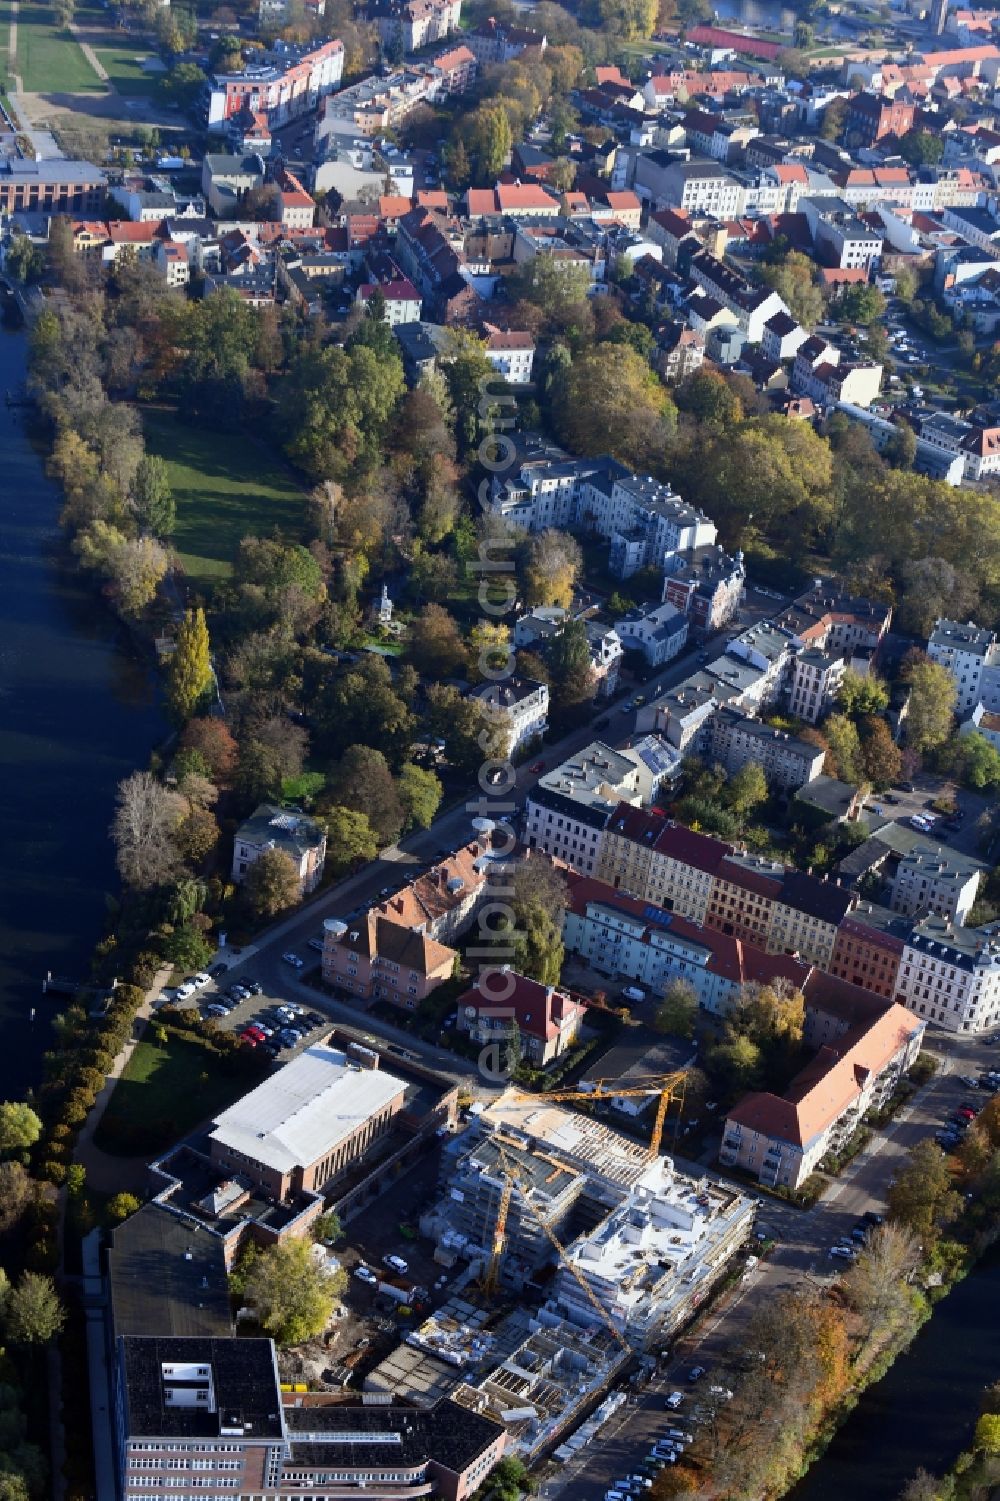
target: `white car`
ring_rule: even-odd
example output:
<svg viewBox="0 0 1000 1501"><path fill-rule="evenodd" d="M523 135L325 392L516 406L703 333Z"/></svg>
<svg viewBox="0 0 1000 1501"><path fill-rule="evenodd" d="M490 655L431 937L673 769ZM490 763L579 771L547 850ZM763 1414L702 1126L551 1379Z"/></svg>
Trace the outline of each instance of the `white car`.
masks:
<svg viewBox="0 0 1000 1501"><path fill-rule="evenodd" d="M383 1259L386 1266L400 1274L405 1274L408 1270L408 1263L400 1256L393 1254L388 1254Z"/></svg>
<svg viewBox="0 0 1000 1501"><path fill-rule="evenodd" d="M324 944L322 937L312 937L307 942L307 946L318 952L323 952Z"/></svg>
<svg viewBox="0 0 1000 1501"><path fill-rule="evenodd" d="M377 1285L378 1279L376 1275L371 1269L364 1265L360 1265L354 1269L353 1275L358 1279L368 1285Z"/></svg>
<svg viewBox="0 0 1000 1501"><path fill-rule="evenodd" d="M303 969L304 962L301 957L293 952L289 951L282 954L282 961L296 969Z"/></svg>
<svg viewBox="0 0 1000 1501"><path fill-rule="evenodd" d="M830 1258L843 1259L853 1261L856 1257L857 1253L856 1249L846 1245L835 1245L829 1248L828 1254Z"/></svg>
<svg viewBox="0 0 1000 1501"><path fill-rule="evenodd" d="M204 972L199 972L192 977L190 983L197 989L203 988L211 983L211 976Z"/></svg>
<svg viewBox="0 0 1000 1501"><path fill-rule="evenodd" d="M671 1410L676 1410L680 1408L684 1400L684 1393L677 1391L672 1391L665 1400L665 1406Z"/></svg>
<svg viewBox="0 0 1000 1501"><path fill-rule="evenodd" d="M188 999L196 993L197 987L190 981L185 982L176 989L174 999L177 1001L184 1001Z"/></svg>
<svg viewBox="0 0 1000 1501"><path fill-rule="evenodd" d="M709 1388L709 1394L723 1401L728 1401L732 1400L733 1394L731 1390L721 1385L714 1385Z"/></svg>

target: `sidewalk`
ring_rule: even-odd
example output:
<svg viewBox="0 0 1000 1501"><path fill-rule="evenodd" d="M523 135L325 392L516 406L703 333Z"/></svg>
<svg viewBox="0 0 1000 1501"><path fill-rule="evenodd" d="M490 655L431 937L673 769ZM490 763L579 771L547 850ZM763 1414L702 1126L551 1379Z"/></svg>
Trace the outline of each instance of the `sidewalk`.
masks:
<svg viewBox="0 0 1000 1501"><path fill-rule="evenodd" d="M169 966L159 970L136 1014L132 1035L114 1060L105 1082L80 1132L73 1159L85 1167L89 1186L103 1193L144 1190L147 1179L148 1155L139 1157L121 1157L106 1153L96 1146L93 1137L114 1090L115 1086L144 1031L152 1011L154 999L158 997L172 972Z"/></svg>

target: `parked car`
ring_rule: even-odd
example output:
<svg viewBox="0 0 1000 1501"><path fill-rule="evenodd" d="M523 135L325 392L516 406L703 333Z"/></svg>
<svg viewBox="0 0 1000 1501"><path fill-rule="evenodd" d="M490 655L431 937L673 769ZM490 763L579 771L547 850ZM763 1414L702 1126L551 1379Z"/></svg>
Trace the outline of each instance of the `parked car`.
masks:
<svg viewBox="0 0 1000 1501"><path fill-rule="evenodd" d="M320 937L312 937L307 942L307 946L318 952L322 952L324 947L323 939Z"/></svg>
<svg viewBox="0 0 1000 1501"><path fill-rule="evenodd" d="M543 772L546 764L544 760L537 760L529 765L528 770L530 774L535 774Z"/></svg>
<svg viewBox="0 0 1000 1501"><path fill-rule="evenodd" d="M201 989L210 984L212 978L210 974L206 972L199 972L192 977L190 983L197 989Z"/></svg>
<svg viewBox="0 0 1000 1501"><path fill-rule="evenodd" d="M305 1015L305 1020L309 1023L311 1027L320 1027L327 1024L327 1018L316 1012L310 1012Z"/></svg>
<svg viewBox="0 0 1000 1501"><path fill-rule="evenodd" d="M371 1269L364 1265L360 1265L354 1269L353 1275L358 1279L368 1285L377 1285L378 1279L376 1275Z"/></svg>
<svg viewBox="0 0 1000 1501"><path fill-rule="evenodd" d="M177 1001L184 1001L195 995L197 987L192 982L188 981L183 983L176 989L174 999Z"/></svg>
<svg viewBox="0 0 1000 1501"><path fill-rule="evenodd" d="M286 951L281 957L283 962L298 970L303 968L304 962L301 957L291 951Z"/></svg>
<svg viewBox="0 0 1000 1501"><path fill-rule="evenodd" d="M401 1257L395 1254L387 1254L383 1259L386 1266L400 1274L406 1274L408 1270L408 1263Z"/></svg>
<svg viewBox="0 0 1000 1501"><path fill-rule="evenodd" d="M246 978L242 983L251 995L260 996L263 992L263 988L260 982Z"/></svg>
<svg viewBox="0 0 1000 1501"><path fill-rule="evenodd" d="M679 1391L673 1391L667 1397L664 1404L667 1409L676 1410L680 1408L685 1399L684 1394Z"/></svg>
<svg viewBox="0 0 1000 1501"><path fill-rule="evenodd" d="M687 1376L687 1380L692 1383L696 1383L706 1375L707 1371L705 1367L696 1364L690 1368Z"/></svg>
<svg viewBox="0 0 1000 1501"><path fill-rule="evenodd" d="M222 1017L228 1014L226 1007L218 1003L212 1003L205 1008L206 1014L210 1016Z"/></svg>

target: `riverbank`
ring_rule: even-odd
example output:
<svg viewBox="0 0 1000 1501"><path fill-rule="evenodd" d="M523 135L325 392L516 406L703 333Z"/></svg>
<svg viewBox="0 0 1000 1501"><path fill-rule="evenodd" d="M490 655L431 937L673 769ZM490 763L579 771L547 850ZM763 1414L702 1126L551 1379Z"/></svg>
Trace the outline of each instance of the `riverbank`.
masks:
<svg viewBox="0 0 1000 1501"><path fill-rule="evenodd" d="M4 830L5 859L0 870L0 1018L5 1044L0 1061L0 1097L21 1097L39 1082L42 1054L51 1043L50 1020L59 1000L41 996L41 981L48 970L75 980L84 976L95 942L101 937L117 882L108 830L118 781L144 764L167 728L159 706L159 683L121 626L62 559L64 543L58 521L63 500L26 428L24 408L0 406L0 442L5 460L0 539L0 751L6 770L0 786L0 825ZM4 325L0 329L0 389L20 390L27 377L27 335Z"/></svg>

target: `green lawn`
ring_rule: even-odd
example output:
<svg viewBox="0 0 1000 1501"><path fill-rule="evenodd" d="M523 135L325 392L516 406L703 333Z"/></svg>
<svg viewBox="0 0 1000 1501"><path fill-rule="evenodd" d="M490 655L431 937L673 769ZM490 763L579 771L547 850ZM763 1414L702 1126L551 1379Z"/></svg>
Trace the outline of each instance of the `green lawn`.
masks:
<svg viewBox="0 0 1000 1501"><path fill-rule="evenodd" d="M106 93L106 86L97 76L72 35L56 29L51 11L47 7L28 4L19 8L15 70L21 75L24 91L37 93L72 92Z"/></svg>
<svg viewBox="0 0 1000 1501"><path fill-rule="evenodd" d="M165 1047L145 1039L137 1044L103 1114L94 1139L99 1147L112 1153L132 1156L165 1148L253 1088L254 1080L245 1074L222 1072L218 1056L204 1046L170 1032Z"/></svg>
<svg viewBox="0 0 1000 1501"><path fill-rule="evenodd" d="M288 536L301 537L304 531L306 499L288 471L245 433L219 433L179 422L171 412L146 410L142 417L148 450L165 458L177 507L177 524L174 542L185 571L194 582L205 584L229 575L239 541L246 535L270 535L277 526Z"/></svg>
<svg viewBox="0 0 1000 1501"><path fill-rule="evenodd" d="M146 72L141 65L149 54L143 49L133 45L112 48L102 47L96 49L98 58L108 73L117 92L124 96L143 96L150 97L157 91L158 81L164 75L159 72Z"/></svg>

